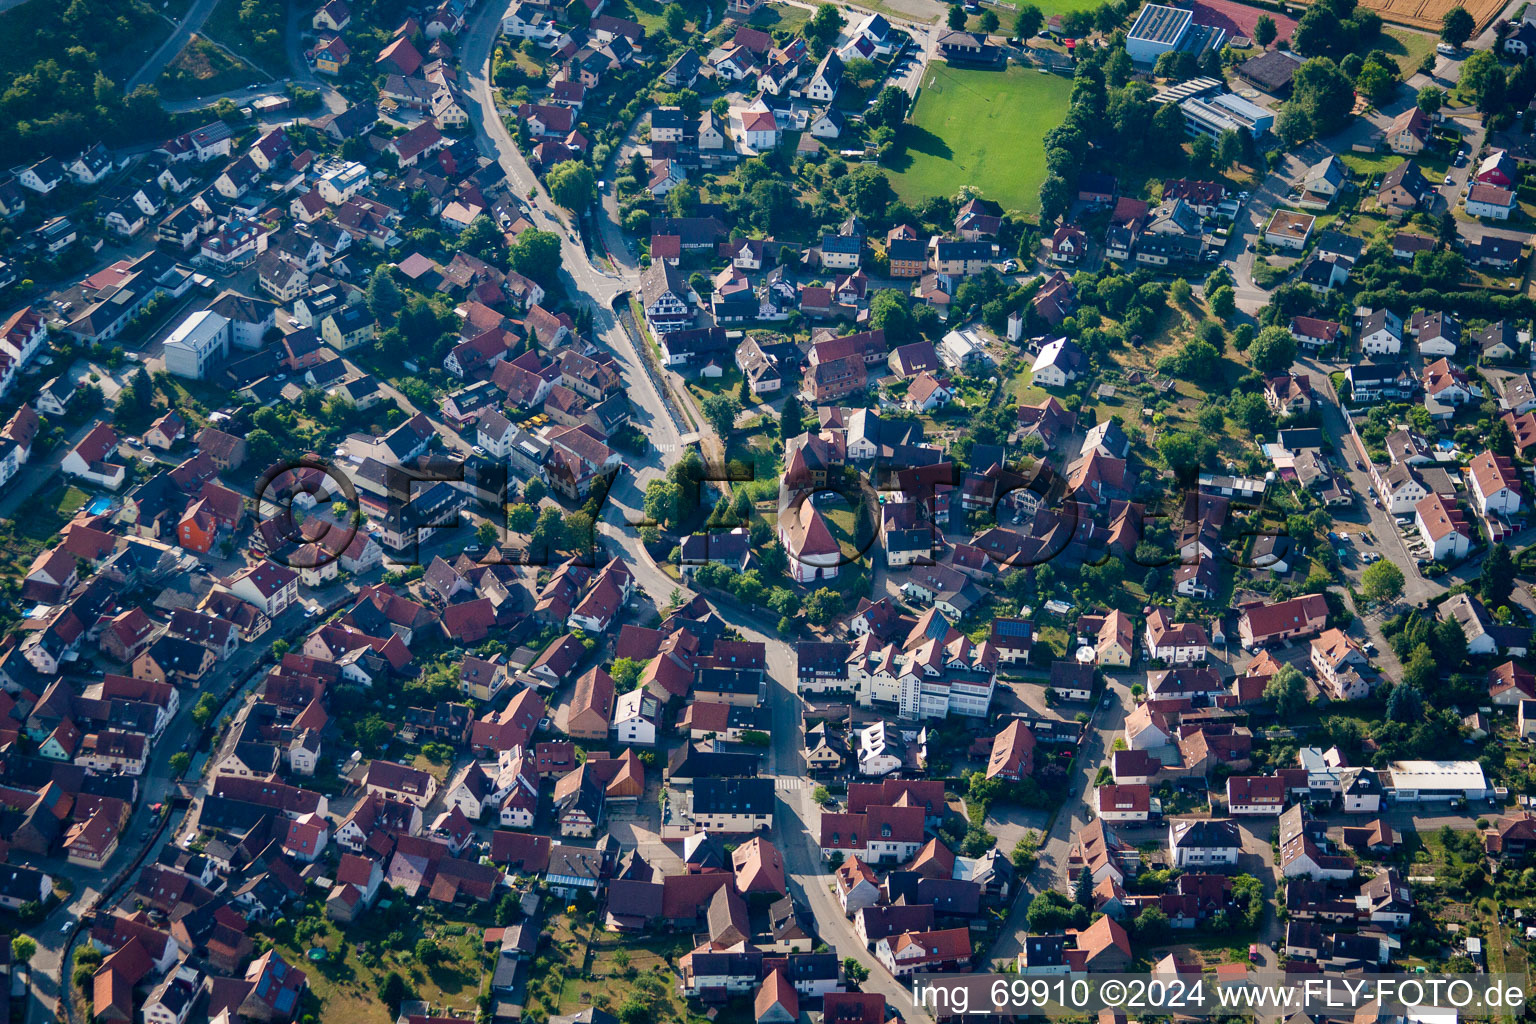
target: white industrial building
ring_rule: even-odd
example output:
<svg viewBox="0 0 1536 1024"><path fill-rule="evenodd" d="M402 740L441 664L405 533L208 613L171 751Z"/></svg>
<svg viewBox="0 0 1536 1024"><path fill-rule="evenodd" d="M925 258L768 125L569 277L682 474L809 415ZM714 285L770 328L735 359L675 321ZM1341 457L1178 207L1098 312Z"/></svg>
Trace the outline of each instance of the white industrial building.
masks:
<svg viewBox="0 0 1536 1024"><path fill-rule="evenodd" d="M210 367L227 357L231 335L231 320L208 309L191 314L179 324L163 343L163 358L167 372L184 378L203 379Z"/></svg>
<svg viewBox="0 0 1536 1024"><path fill-rule="evenodd" d="M1481 764L1476 761L1447 761L1411 760L1391 762L1385 773L1388 795L1397 802L1416 802L1457 799L1476 800L1485 798L1488 794L1488 787Z"/></svg>

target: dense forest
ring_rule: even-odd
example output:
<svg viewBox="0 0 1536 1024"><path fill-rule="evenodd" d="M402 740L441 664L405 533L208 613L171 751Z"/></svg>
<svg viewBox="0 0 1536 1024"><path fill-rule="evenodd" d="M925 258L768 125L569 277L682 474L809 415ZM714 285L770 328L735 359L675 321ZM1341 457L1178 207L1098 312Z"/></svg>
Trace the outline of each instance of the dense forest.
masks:
<svg viewBox="0 0 1536 1024"><path fill-rule="evenodd" d="M0 149L12 159L24 160L46 154L71 156L98 139L111 146L156 137L166 132L170 123L153 88L141 87L125 98L116 77L126 79L133 71L112 65L115 55L142 52L141 40L148 35L163 36L169 28L147 3L142 0L73 0L62 6L54 0L32 0L0 17L0 31L7 40L0 67Z"/></svg>

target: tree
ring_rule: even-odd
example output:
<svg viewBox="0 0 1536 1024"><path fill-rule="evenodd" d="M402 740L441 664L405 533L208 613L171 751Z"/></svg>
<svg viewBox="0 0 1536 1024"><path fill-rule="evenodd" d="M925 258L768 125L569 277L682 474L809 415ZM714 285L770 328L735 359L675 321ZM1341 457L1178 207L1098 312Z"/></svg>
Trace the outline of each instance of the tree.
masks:
<svg viewBox="0 0 1536 1024"><path fill-rule="evenodd" d="M1165 163L1175 164L1182 160L1182 149L1186 136L1185 122L1177 104L1159 104L1151 119L1151 130L1146 143L1149 157ZM1145 131L1145 121L1137 130Z"/></svg>
<svg viewBox="0 0 1536 1024"><path fill-rule="evenodd" d="M1392 562L1384 558L1366 567L1361 577L1361 591L1366 598L1374 602L1391 602L1402 594L1405 580L1403 572Z"/></svg>
<svg viewBox="0 0 1536 1024"><path fill-rule="evenodd" d="M615 660L610 669L610 675L613 679L619 693L629 692L635 688L646 664L634 658L622 657Z"/></svg>
<svg viewBox="0 0 1536 1024"><path fill-rule="evenodd" d="M369 312L382 323L400 309L403 303L402 294L392 275L390 267L386 264L380 264L370 278L366 299Z"/></svg>
<svg viewBox="0 0 1536 1024"><path fill-rule="evenodd" d="M1187 478L1208 461L1214 454L1216 449L1215 442L1208 436L1181 430L1173 430L1162 433L1157 439L1156 446L1165 463L1179 476Z"/></svg>
<svg viewBox="0 0 1536 1024"><path fill-rule="evenodd" d="M507 514L508 528L521 533L526 533L533 527L537 514L535 508L530 504L519 502L509 506Z"/></svg>
<svg viewBox="0 0 1536 1024"><path fill-rule="evenodd" d="M1314 57L1304 62L1293 75L1292 102L1305 111L1317 136L1331 135L1343 127L1351 113L1354 101L1354 84L1332 59L1325 57ZM1308 11L1319 9L1315 6Z"/></svg>
<svg viewBox="0 0 1536 1024"><path fill-rule="evenodd" d="M512 269L548 288L556 282L561 264L561 240L559 234L535 229L528 229L519 234L509 250L509 258Z"/></svg>
<svg viewBox="0 0 1536 1024"><path fill-rule="evenodd" d="M183 751L179 751L170 757L169 762L169 766L173 775L178 777L184 774L190 766L191 761L191 757L189 753Z"/></svg>
<svg viewBox="0 0 1536 1024"><path fill-rule="evenodd" d="M1495 607L1505 604L1509 599L1514 588L1515 566L1507 545L1501 542L1494 545L1484 559L1481 568L1479 579L1480 594L1487 605Z"/></svg>
<svg viewBox="0 0 1536 1024"><path fill-rule="evenodd" d="M1497 114L1505 107L1507 96L1507 80L1502 68L1495 67L1489 71L1479 95L1477 104L1479 112L1487 114Z"/></svg>
<svg viewBox="0 0 1536 1024"><path fill-rule="evenodd" d="M575 160L568 160L555 165L547 174L546 183L552 197L564 208L577 212L584 210L591 206L596 198L595 176L590 166Z"/></svg>
<svg viewBox="0 0 1536 1024"><path fill-rule="evenodd" d="M1243 159L1243 143L1239 133L1234 130L1229 129L1223 132L1218 140L1218 165L1221 170L1225 170L1238 164Z"/></svg>
<svg viewBox="0 0 1536 1024"><path fill-rule="evenodd" d="M1264 698L1274 706L1277 715L1283 720L1299 711L1305 706L1307 699L1307 686L1305 678L1299 670L1292 665L1286 663L1265 683Z"/></svg>
<svg viewBox="0 0 1536 1024"><path fill-rule="evenodd" d="M786 441L801 434L804 430L803 415L803 408L800 401L793 394L784 400L780 420L780 439Z"/></svg>
<svg viewBox="0 0 1536 1024"><path fill-rule="evenodd" d="M1403 669L1402 682L1415 687L1421 692L1430 688L1439 680L1439 670L1434 653L1427 643L1420 643L1414 647Z"/></svg>
<svg viewBox="0 0 1536 1024"><path fill-rule="evenodd" d="M868 967L852 955L844 959L843 964L844 974L847 979L857 984L867 980L870 973Z"/></svg>
<svg viewBox="0 0 1536 1024"><path fill-rule="evenodd" d="M1390 66L1380 61L1368 60L1362 67L1355 79L1355 89L1375 105L1380 105L1390 100L1397 90L1400 79L1395 63Z"/></svg>
<svg viewBox="0 0 1536 1024"><path fill-rule="evenodd" d="M906 293L896 289L889 288L876 291L870 301L870 324L873 329L884 330L887 340L899 343L909 341L916 337L917 331L911 312L910 301Z"/></svg>
<svg viewBox="0 0 1536 1024"><path fill-rule="evenodd" d="M1277 24L1269 14L1262 14L1256 21L1254 31L1254 41L1261 47L1267 47L1277 36Z"/></svg>
<svg viewBox="0 0 1536 1024"><path fill-rule="evenodd" d="M819 805L826 805L831 799L831 794L825 785L818 785L813 789L812 796L813 801Z"/></svg>
<svg viewBox="0 0 1536 1024"><path fill-rule="evenodd" d="M688 181L683 181L674 186L667 196L665 202L667 211L671 216L680 218L691 216L696 212L699 202L699 193L697 187Z"/></svg>
<svg viewBox="0 0 1536 1024"><path fill-rule="evenodd" d="M735 418L741 407L735 396L724 394L708 395L704 400L702 410L705 417L723 441L734 429Z"/></svg>
<svg viewBox="0 0 1536 1024"><path fill-rule="evenodd" d="M1274 325L1260 331L1247 352L1255 370L1265 374L1276 374L1288 371L1295 359L1296 341L1285 327Z"/></svg>
<svg viewBox="0 0 1536 1024"><path fill-rule="evenodd" d="M1081 906L1093 909L1093 891L1094 885L1091 871L1086 866L1080 873L1076 881L1074 892L1074 902Z"/></svg>
<svg viewBox="0 0 1536 1024"><path fill-rule="evenodd" d="M894 128L903 123L906 114L909 97L905 90L892 86L883 88L866 114L865 119L868 124L878 127L882 126Z"/></svg>
<svg viewBox="0 0 1536 1024"><path fill-rule="evenodd" d="M1236 310L1234 289L1227 285L1221 285L1207 295L1212 314L1223 321L1230 320Z"/></svg>
<svg viewBox="0 0 1536 1024"><path fill-rule="evenodd" d="M966 28L967 20L966 12L961 4L950 4L947 15L947 23L950 30L962 31Z"/></svg>
<svg viewBox="0 0 1536 1024"><path fill-rule="evenodd" d="M825 46L835 40L844 23L844 19L836 6L829 3L821 3L804 30L807 39Z"/></svg>
<svg viewBox="0 0 1536 1024"><path fill-rule="evenodd" d="M838 181L838 193L844 196L850 208L861 217L867 220L874 220L886 215L891 205L898 200L888 176L872 164L865 164Z"/></svg>
<svg viewBox="0 0 1536 1024"><path fill-rule="evenodd" d="M823 587L813 592L805 601L804 607L807 620L813 625L824 626L830 623L843 609L843 597L839 592Z"/></svg>
<svg viewBox="0 0 1536 1024"><path fill-rule="evenodd" d="M567 537L567 520L556 507L551 506L541 509L530 537L530 544L536 549L547 553L565 549Z"/></svg>
<svg viewBox="0 0 1536 1024"><path fill-rule="evenodd" d="M1022 42L1026 42L1038 34L1043 24L1043 15L1039 8L1033 4L1025 3L1020 6L1015 16L1013 28L1014 33Z"/></svg>
<svg viewBox="0 0 1536 1024"><path fill-rule="evenodd" d="M1170 924L1167 914L1158 907L1150 905L1135 918L1135 933L1138 941L1156 945L1169 934Z"/></svg>
<svg viewBox="0 0 1536 1024"><path fill-rule="evenodd" d="M1453 46L1460 47L1467 41L1475 27L1474 19L1464 7L1457 5L1445 13L1442 23L1441 38Z"/></svg>
<svg viewBox="0 0 1536 1024"><path fill-rule="evenodd" d="M989 8L982 11L979 20L979 27L982 32L989 35L995 33L999 26L999 20L995 11Z"/></svg>
<svg viewBox="0 0 1536 1024"><path fill-rule="evenodd" d="M647 518L663 525L676 526L680 521L684 513L682 488L676 482L665 480L653 480L648 483L643 500L643 510Z"/></svg>
<svg viewBox="0 0 1536 1024"><path fill-rule="evenodd" d="M486 521L478 525L475 536L477 543L484 548L490 548L496 546L500 539L500 530L494 522Z"/></svg>
<svg viewBox="0 0 1536 1024"><path fill-rule="evenodd" d="M1416 105L1422 111L1431 116L1437 113L1445 103L1446 97L1445 91L1435 86L1426 86L1419 91L1416 100Z"/></svg>
<svg viewBox="0 0 1536 1024"><path fill-rule="evenodd" d="M1388 698L1385 711L1389 721L1406 724L1418 721L1422 718L1423 706L1422 692L1414 685L1403 683L1393 688Z"/></svg>
<svg viewBox="0 0 1536 1024"><path fill-rule="evenodd" d="M1288 145L1296 145L1312 138L1314 134L1314 128L1310 117L1301 106L1294 102L1287 102L1281 106L1276 122L1276 132Z"/></svg>
<svg viewBox="0 0 1536 1024"><path fill-rule="evenodd" d="M1227 416L1249 433L1256 436L1268 434L1274 425L1274 415L1263 395L1257 392L1250 392L1234 396L1228 405Z"/></svg>
<svg viewBox="0 0 1536 1024"><path fill-rule="evenodd" d="M1480 98L1483 94L1490 76L1499 70L1498 58L1491 51L1477 50L1468 56L1461 66L1460 85L1473 95Z"/></svg>
<svg viewBox="0 0 1536 1024"><path fill-rule="evenodd" d="M1190 161L1192 168L1202 172L1213 168L1216 160L1216 145L1209 135L1201 134L1196 136L1191 144Z"/></svg>
<svg viewBox="0 0 1536 1024"><path fill-rule="evenodd" d="M1051 225L1067 212L1073 193L1067 181L1059 175L1048 175L1041 184L1039 194L1041 208L1040 221L1042 225Z"/></svg>
<svg viewBox="0 0 1536 1024"><path fill-rule="evenodd" d="M194 722L201 728L205 728L217 712L219 707L217 699L210 693L204 693L199 699L192 711Z"/></svg>
<svg viewBox="0 0 1536 1024"><path fill-rule="evenodd" d="M32 959L37 950L37 944L33 939L25 935L17 935L11 939L11 953L13 962L25 965Z"/></svg>
<svg viewBox="0 0 1536 1024"><path fill-rule="evenodd" d="M680 41L685 41L687 32L686 27L687 14L683 7L676 3L670 3L663 10L664 23L667 34Z"/></svg>
<svg viewBox="0 0 1536 1024"><path fill-rule="evenodd" d="M1054 889L1045 889L1033 898L1026 913L1026 917L1031 932L1047 934L1064 930L1075 925L1079 913L1083 918L1083 925L1087 924L1088 909L1076 905L1065 895Z"/></svg>

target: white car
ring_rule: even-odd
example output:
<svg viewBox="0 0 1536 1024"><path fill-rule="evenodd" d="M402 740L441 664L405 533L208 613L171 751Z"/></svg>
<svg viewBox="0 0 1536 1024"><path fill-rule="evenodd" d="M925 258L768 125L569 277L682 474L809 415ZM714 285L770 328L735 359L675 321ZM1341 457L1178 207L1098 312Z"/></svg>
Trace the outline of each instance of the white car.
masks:
<svg viewBox="0 0 1536 1024"><path fill-rule="evenodd" d="M1443 56L1452 57L1456 56L1458 52L1458 48L1448 43L1443 42L1436 45L1436 52Z"/></svg>

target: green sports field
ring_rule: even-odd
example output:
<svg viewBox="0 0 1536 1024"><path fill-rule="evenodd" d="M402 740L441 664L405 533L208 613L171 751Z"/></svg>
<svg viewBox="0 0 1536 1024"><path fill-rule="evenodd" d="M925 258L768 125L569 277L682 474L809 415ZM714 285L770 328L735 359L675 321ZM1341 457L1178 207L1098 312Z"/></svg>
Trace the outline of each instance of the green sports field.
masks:
<svg viewBox="0 0 1536 1024"><path fill-rule="evenodd" d="M1045 175L1043 136L1063 120L1071 85L1070 79L1014 66L1002 72L953 68L937 61L926 72L910 124L902 128L906 151L889 166L895 190L910 204L932 195L952 195L964 184L976 185L984 196L1007 208L1033 215L1038 212L1038 188Z"/></svg>

